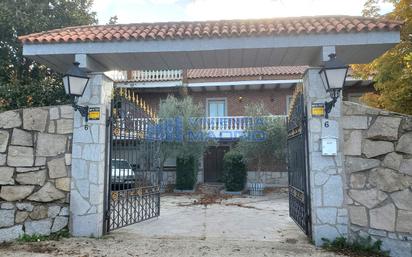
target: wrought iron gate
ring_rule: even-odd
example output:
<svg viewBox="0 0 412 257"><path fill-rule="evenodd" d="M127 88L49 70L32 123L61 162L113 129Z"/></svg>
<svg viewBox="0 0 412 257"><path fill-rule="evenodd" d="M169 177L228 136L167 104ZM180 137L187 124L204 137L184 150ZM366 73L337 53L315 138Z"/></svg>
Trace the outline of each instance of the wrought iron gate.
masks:
<svg viewBox="0 0 412 257"><path fill-rule="evenodd" d="M289 189L289 215L308 236L311 236L310 202L309 181L307 155L307 133L306 114L303 94L301 86L297 86L294 95L292 99L291 108L288 119L288 137L287 141L288 147L288 167Z"/></svg>
<svg viewBox="0 0 412 257"><path fill-rule="evenodd" d="M106 221L106 230L109 231L156 217L160 215L160 185L161 181L160 160L160 143L156 140L152 140L147 137L149 127L155 123L155 119L153 113L142 100L139 100L137 94L129 90L123 89L116 89L114 93L110 122L110 129L111 133L108 175L108 199Z"/></svg>

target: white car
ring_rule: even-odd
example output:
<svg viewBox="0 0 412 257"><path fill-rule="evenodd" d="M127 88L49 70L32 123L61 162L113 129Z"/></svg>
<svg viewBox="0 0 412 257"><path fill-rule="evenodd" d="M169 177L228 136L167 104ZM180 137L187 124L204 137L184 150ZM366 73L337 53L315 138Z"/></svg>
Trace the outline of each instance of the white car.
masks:
<svg viewBox="0 0 412 257"><path fill-rule="evenodd" d="M117 190L128 189L132 188L135 183L135 174L131 166L126 160L122 159L112 159L111 166L111 184L112 190Z"/></svg>

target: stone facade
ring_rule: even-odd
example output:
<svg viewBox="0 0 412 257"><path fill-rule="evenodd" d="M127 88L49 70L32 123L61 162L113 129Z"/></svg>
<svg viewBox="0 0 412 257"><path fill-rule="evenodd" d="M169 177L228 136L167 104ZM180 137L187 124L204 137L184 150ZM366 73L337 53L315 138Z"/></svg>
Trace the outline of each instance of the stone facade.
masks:
<svg viewBox="0 0 412 257"><path fill-rule="evenodd" d="M71 170L71 148L73 125L73 111L71 106L57 106L7 111L0 114L0 242L12 240L24 234L48 235L67 227L68 223L69 193Z"/></svg>
<svg viewBox="0 0 412 257"><path fill-rule="evenodd" d="M332 240L338 237L346 237L348 234L348 215L346 207L344 203L344 191L345 179L343 165L343 145L339 142L342 137L341 126L345 124L341 117L341 98L339 98L335 106L329 114L329 120L319 116L312 116L310 109L313 103L323 103L330 100L329 96L325 91L320 77L318 68L311 68L307 70L303 79L303 91L307 108L309 165L309 169L312 216L311 218L313 239L316 245L323 245L323 238ZM333 156L328 156L322 155L321 143L323 137L332 137L337 138L337 155Z"/></svg>
<svg viewBox="0 0 412 257"><path fill-rule="evenodd" d="M79 98L79 105L100 108L100 119L88 121L88 130L85 129L85 119L81 116L79 112L75 112L74 117L73 142L73 149L72 162L73 170L71 178L70 221L70 231L73 236L90 236L99 237L103 235L104 231L104 203L106 151L109 138L106 124L110 110L110 105L112 97L113 83L111 80L101 73L90 74L89 83L85 90L83 96Z"/></svg>
<svg viewBox="0 0 412 257"><path fill-rule="evenodd" d="M375 109L349 102L344 102L342 112L346 121L344 129L345 161L347 202L350 220L350 237L354 239L370 235L373 240L381 240L383 249L390 250L391 256L402 257L412 257L412 193L411 189L412 183L412 117Z"/></svg>

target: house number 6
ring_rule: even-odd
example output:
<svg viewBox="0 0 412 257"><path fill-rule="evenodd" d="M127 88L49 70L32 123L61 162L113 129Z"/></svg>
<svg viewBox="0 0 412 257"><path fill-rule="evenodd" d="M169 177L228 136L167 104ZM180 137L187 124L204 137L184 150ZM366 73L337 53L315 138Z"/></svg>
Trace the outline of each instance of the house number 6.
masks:
<svg viewBox="0 0 412 257"><path fill-rule="evenodd" d="M324 127L328 128L329 126L329 121L325 121L324 123Z"/></svg>

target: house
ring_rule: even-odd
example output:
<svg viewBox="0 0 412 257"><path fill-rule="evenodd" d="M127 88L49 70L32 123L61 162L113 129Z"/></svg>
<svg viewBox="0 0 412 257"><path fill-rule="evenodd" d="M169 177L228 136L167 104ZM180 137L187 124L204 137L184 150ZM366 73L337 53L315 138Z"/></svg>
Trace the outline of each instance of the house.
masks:
<svg viewBox="0 0 412 257"><path fill-rule="evenodd" d="M112 72L108 74L116 81L117 86L136 90L141 98L154 110L158 109L159 103L169 95L179 96L186 95L191 96L196 103L202 103L205 110L204 116L203 129L213 133L218 140L219 145L209 147L205 153L198 177L198 183L218 182L222 174L224 152L228 151L237 141L247 125L245 121L245 105L262 101L267 111L286 122L290 102L295 86L300 83L307 66L276 66L278 67L200 69L178 70L146 71L138 70L132 71ZM273 162L264 165L264 171L256 173L256 168L254 164L248 163L248 183L263 183L267 186L287 186L287 170L285 162ZM372 81L356 79L348 75L343 92L343 99L358 102L360 96L366 92L374 91ZM175 179L175 160L167 160L165 165L163 182L173 184Z"/></svg>

